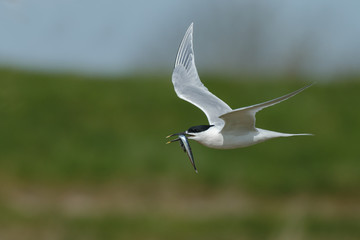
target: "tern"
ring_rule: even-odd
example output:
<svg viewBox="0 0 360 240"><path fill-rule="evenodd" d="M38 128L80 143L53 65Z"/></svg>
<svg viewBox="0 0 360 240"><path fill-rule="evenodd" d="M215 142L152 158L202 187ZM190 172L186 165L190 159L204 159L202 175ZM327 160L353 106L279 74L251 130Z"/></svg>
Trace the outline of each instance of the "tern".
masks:
<svg viewBox="0 0 360 240"><path fill-rule="evenodd" d="M187 139L194 140L207 147L218 149L230 149L246 147L252 145L274 138L307 135L313 135L307 133L295 134L276 132L255 127L256 118L255 117L256 113L265 108L274 105L290 98L301 92L313 84L308 85L293 92L266 102L236 109L232 109L223 101L209 91L200 80L195 64L193 45L193 23L191 23L179 47L172 76L172 81L176 93L178 97L193 104L204 112L210 124L194 126L184 132L172 134L166 137L178 136L179 137L166 143L180 141L181 146L188 156L196 172L197 171L191 149Z"/></svg>

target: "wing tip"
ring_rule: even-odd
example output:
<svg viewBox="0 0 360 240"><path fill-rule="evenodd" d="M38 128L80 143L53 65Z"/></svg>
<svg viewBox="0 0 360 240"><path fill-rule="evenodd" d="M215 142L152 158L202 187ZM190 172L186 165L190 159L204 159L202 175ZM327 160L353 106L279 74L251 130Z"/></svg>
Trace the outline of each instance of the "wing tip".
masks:
<svg viewBox="0 0 360 240"><path fill-rule="evenodd" d="M318 82L315 81L299 89L300 92L312 86Z"/></svg>
<svg viewBox="0 0 360 240"><path fill-rule="evenodd" d="M193 27L194 23L192 22L191 22L188 28L189 29L193 29Z"/></svg>
<svg viewBox="0 0 360 240"><path fill-rule="evenodd" d="M186 31L182 42L186 39L188 38L188 36L193 34L193 22L191 22L191 23L187 29Z"/></svg>
<svg viewBox="0 0 360 240"><path fill-rule="evenodd" d="M188 59L186 59L186 56L189 54L193 54L193 45L192 41L193 29L193 22L191 22L191 23L186 31L184 36L181 42L176 56L175 63L175 67L178 65L182 65L186 66L186 63ZM190 52L187 52L187 45L190 44Z"/></svg>

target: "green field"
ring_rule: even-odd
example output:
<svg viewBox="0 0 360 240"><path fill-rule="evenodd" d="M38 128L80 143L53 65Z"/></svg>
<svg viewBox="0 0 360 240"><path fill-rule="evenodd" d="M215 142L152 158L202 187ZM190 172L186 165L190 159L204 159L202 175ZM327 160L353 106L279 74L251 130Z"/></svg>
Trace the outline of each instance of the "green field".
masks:
<svg viewBox="0 0 360 240"><path fill-rule="evenodd" d="M150 77L145 75L117 78L87 77L68 74L45 74L4 69L0 73L0 239L198 239L360 239L360 162L359 155L360 117L359 106L360 78L345 78L329 83L319 80L317 84L287 101L262 111L257 116L257 127L291 133L315 133L312 137L306 136L276 139L247 148L231 150L218 150L206 148L195 142L191 143L199 174L195 174L186 156L177 144L165 145L165 136L207 122L204 114L194 106L177 98L170 80L170 74ZM210 90L234 108L255 104L286 94L314 81L314 79L291 79L231 77L205 76L201 78Z"/></svg>

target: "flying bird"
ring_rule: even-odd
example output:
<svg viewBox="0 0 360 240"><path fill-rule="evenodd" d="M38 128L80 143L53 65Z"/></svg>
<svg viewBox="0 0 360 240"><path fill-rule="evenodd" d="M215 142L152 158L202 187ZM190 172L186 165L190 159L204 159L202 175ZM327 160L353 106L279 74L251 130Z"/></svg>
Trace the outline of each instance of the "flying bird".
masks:
<svg viewBox="0 0 360 240"><path fill-rule="evenodd" d="M197 172L192 152L189 144L188 139L194 140L208 147L218 149L229 149L245 147L259 143L273 138L306 135L313 135L308 133L298 134L293 134L277 132L258 128L255 125L256 120L255 116L257 112L267 107L274 105L290 98L301 92L312 85L311 84L293 92L269 101L233 110L223 101L209 91L200 80L195 64L193 45L193 23L191 23L179 47L172 76L172 81L176 93L178 97L193 104L204 112L210 124L194 126L183 132L169 135L168 137L178 136L179 137L166 143L179 141L182 148L187 154L196 172Z"/></svg>

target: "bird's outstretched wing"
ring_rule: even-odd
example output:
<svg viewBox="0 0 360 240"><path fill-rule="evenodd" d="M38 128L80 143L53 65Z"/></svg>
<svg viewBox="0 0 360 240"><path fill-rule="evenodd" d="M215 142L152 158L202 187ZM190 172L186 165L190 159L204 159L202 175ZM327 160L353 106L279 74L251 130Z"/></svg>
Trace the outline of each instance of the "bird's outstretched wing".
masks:
<svg viewBox="0 0 360 240"><path fill-rule="evenodd" d="M293 92L278 98L262 103L233 110L233 111L224 114L219 117L224 120L225 124L221 132L235 132L238 134L242 132L246 133L250 131L256 131L255 126L256 118L255 116L257 112L265 108L276 104L286 100L292 97L301 92L312 85L311 84L304 87Z"/></svg>
<svg viewBox="0 0 360 240"><path fill-rule="evenodd" d="M219 116L229 112L232 110L228 105L209 91L200 80L195 64L193 46L193 22L187 30L181 43L176 57L174 71L173 69L172 80L176 93L178 97L193 104L202 110L206 115L210 124L212 125L223 124L223 120L219 119Z"/></svg>

